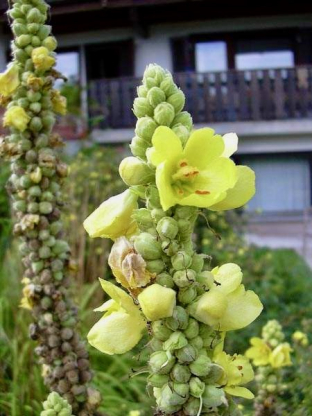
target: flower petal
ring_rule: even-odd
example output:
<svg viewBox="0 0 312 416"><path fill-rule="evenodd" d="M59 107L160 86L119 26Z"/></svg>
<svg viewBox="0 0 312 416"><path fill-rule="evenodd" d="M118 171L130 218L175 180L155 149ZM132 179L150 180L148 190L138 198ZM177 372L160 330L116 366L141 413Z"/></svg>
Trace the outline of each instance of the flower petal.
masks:
<svg viewBox="0 0 312 416"><path fill-rule="evenodd" d="M91 345L100 351L109 355L118 354L122 354L130 350L140 341L145 325L143 319L141 321L138 316L133 316L123 311L118 311L106 316L102 317L91 329L88 334L88 340Z"/></svg>
<svg viewBox="0 0 312 416"><path fill-rule="evenodd" d="M174 167L170 165L168 161L159 164L156 171L156 184L159 191L160 199L161 204L164 211L165 211L179 202L178 198L177 198L171 185L171 176L173 172Z"/></svg>
<svg viewBox="0 0 312 416"><path fill-rule="evenodd" d="M174 160L175 161L182 157L182 145L180 140L176 134L169 128L164 126L159 126L155 131L153 135L152 140L153 148L148 151L148 158L151 163L156 166L160 164L165 161L169 162Z"/></svg>
<svg viewBox="0 0 312 416"><path fill-rule="evenodd" d="M222 155L224 157L230 157L231 155L237 151L238 145L238 136L235 134L237 133L228 133L222 136L225 147L224 151Z"/></svg>
<svg viewBox="0 0 312 416"><path fill-rule="evenodd" d="M123 290L122 289L107 281L102 279L99 279L102 287L105 292L117 303L124 309L128 312L131 313L140 314L138 307L134 304L134 302L131 296Z"/></svg>
<svg viewBox="0 0 312 416"><path fill-rule="evenodd" d="M236 166L237 170L238 178L236 183L233 188L228 190L225 198L221 201L214 205L209 208L212 210L217 211L228 210L240 207L244 205L252 198L255 193L255 175L253 171L249 167L245 166Z"/></svg>
<svg viewBox="0 0 312 416"><path fill-rule="evenodd" d="M191 166L195 166L200 169L204 169L215 159L222 155L224 148L224 143L222 137L219 135L214 135L214 130L209 128L202 128L204 129L195 130L191 135L186 144L185 148L183 152L184 156L188 161Z"/></svg>
<svg viewBox="0 0 312 416"><path fill-rule="evenodd" d="M175 291L169 288L162 286L158 284L152 284L141 292L138 296L138 299L143 312L146 317L149 321L153 321L161 319L172 316L174 308L176 305L176 295Z"/></svg>
<svg viewBox="0 0 312 416"><path fill-rule="evenodd" d="M243 275L241 269L237 264L232 263L228 263L218 267L214 268L212 271L215 281L221 285L216 288L221 291L225 294L228 294L232 292L237 289L240 284L241 284Z"/></svg>
<svg viewBox="0 0 312 416"><path fill-rule="evenodd" d="M224 388L225 392L233 396L240 397L247 399L252 399L254 398L254 394L251 391L244 387L238 386L228 386Z"/></svg>

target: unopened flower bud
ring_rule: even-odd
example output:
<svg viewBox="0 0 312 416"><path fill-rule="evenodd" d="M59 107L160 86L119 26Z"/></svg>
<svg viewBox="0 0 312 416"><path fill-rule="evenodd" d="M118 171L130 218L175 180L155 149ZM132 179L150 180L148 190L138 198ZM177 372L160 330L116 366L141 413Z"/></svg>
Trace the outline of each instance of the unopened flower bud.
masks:
<svg viewBox="0 0 312 416"><path fill-rule="evenodd" d="M154 176L153 172L146 163L140 160L135 157L128 157L123 159L119 167L119 173L122 179L128 186L141 185L145 185L149 183L153 180Z"/></svg>
<svg viewBox="0 0 312 416"><path fill-rule="evenodd" d="M155 108L157 105L161 103L166 101L166 96L164 92L160 88L155 86L149 90L147 94L147 98L151 106Z"/></svg>
<svg viewBox="0 0 312 416"><path fill-rule="evenodd" d="M187 269L191 265L192 261L192 257L185 252L184 251L180 251L172 257L171 260L173 268L178 271Z"/></svg>
<svg viewBox="0 0 312 416"><path fill-rule="evenodd" d="M190 365L190 369L192 373L193 374L200 377L204 377L208 375L210 370L211 364L211 359L203 355L201 355Z"/></svg>
<svg viewBox="0 0 312 416"><path fill-rule="evenodd" d="M136 125L135 134L143 139L148 142L151 140L156 128L157 128L157 125L153 119L154 118L148 117L143 117L138 119Z"/></svg>
<svg viewBox="0 0 312 416"><path fill-rule="evenodd" d="M162 286L169 287L167 288L172 288L174 287L174 283L172 278L171 275L165 272L163 272L158 275L156 279L156 282Z"/></svg>
<svg viewBox="0 0 312 416"><path fill-rule="evenodd" d="M204 266L204 255L195 253L193 256L191 265L190 267L197 273L201 272Z"/></svg>
<svg viewBox="0 0 312 416"><path fill-rule="evenodd" d="M134 156L140 157L140 158L145 160L146 158L146 151L149 146L150 146L148 142L147 142L142 138L138 136L134 136L131 142L130 147L132 152Z"/></svg>
<svg viewBox="0 0 312 416"><path fill-rule="evenodd" d="M198 336L194 338L189 341L190 345L191 345L196 348L197 351L200 351L203 347L203 339L199 336Z"/></svg>
<svg viewBox="0 0 312 416"><path fill-rule="evenodd" d="M173 240L164 240L166 241L162 241L162 249L164 253L171 257L172 256L176 254L179 250L180 246L178 242Z"/></svg>
<svg viewBox="0 0 312 416"><path fill-rule="evenodd" d="M193 396L197 398L201 397L205 389L205 383L201 381L198 377L192 377L189 383L190 393Z"/></svg>
<svg viewBox="0 0 312 416"><path fill-rule="evenodd" d="M155 83L158 85L161 83L165 76L165 70L160 66L156 64L149 64L146 68L143 75L143 83L145 84L147 79L150 78L154 79Z"/></svg>
<svg viewBox="0 0 312 416"><path fill-rule="evenodd" d="M141 233L140 235L136 236L134 243L135 250L146 260L155 260L160 258L162 253L161 246L161 245L151 234L147 233Z"/></svg>
<svg viewBox="0 0 312 416"><path fill-rule="evenodd" d="M55 37L54 36L50 36L43 40L42 45L43 46L47 48L48 50L53 51L57 48L57 41Z"/></svg>
<svg viewBox="0 0 312 416"><path fill-rule="evenodd" d="M201 400L197 398L191 396L183 407L184 410L186 415L191 416L197 416L199 413L202 406L201 404Z"/></svg>
<svg viewBox="0 0 312 416"><path fill-rule="evenodd" d="M53 210L53 206L50 202L44 201L45 202L40 202L39 206L39 210L41 214L50 214Z"/></svg>
<svg viewBox="0 0 312 416"><path fill-rule="evenodd" d="M173 240L176 236L179 230L178 224L176 220L174 218L168 217L163 217L158 223L156 229L159 235L163 238L167 238Z"/></svg>
<svg viewBox="0 0 312 416"><path fill-rule="evenodd" d="M141 307L144 314L148 320L153 321L169 317L173 315L174 308L176 304L176 295L175 291L169 288L164 287L158 284L153 284L145 289L138 295L138 299Z"/></svg>
<svg viewBox="0 0 312 416"><path fill-rule="evenodd" d="M195 348L189 344L188 345L176 351L175 350L175 354L179 362L179 363L186 364L193 362L195 360L197 356L197 352Z"/></svg>
<svg viewBox="0 0 312 416"><path fill-rule="evenodd" d="M188 324L189 318L188 314L184 308L180 306L178 306L174 308L172 316L166 319L166 325L171 329L174 331L181 329L183 330L187 328Z"/></svg>
<svg viewBox="0 0 312 416"><path fill-rule="evenodd" d="M139 98L135 98L133 105L133 111L137 118L148 116L152 116L154 111L152 106L149 103L149 102L147 98L143 98L137 97Z"/></svg>
<svg viewBox="0 0 312 416"><path fill-rule="evenodd" d="M182 288L180 289L178 295L178 300L183 304L187 305L191 303L195 300L198 295L197 292L197 288L193 286L188 286L190 287Z"/></svg>
<svg viewBox="0 0 312 416"><path fill-rule="evenodd" d="M182 90L178 90L178 91L171 95L169 97L167 100L168 103L172 105L174 109L176 114L180 112L183 108L185 104L185 96Z"/></svg>
<svg viewBox="0 0 312 416"><path fill-rule="evenodd" d="M182 332L178 331L176 331L171 334L167 341L165 341L163 345L163 349L166 351L173 351L182 348L188 344L188 342L185 336Z"/></svg>
<svg viewBox="0 0 312 416"><path fill-rule="evenodd" d="M149 272L154 274L158 274L162 272L165 268L166 266L163 260L160 259L156 260L146 261L146 267Z"/></svg>
<svg viewBox="0 0 312 416"><path fill-rule="evenodd" d="M166 102L163 102L156 107L154 111L154 117L156 122L160 125L166 126L170 126L173 120L175 115L175 111L172 105Z"/></svg>
<svg viewBox="0 0 312 416"><path fill-rule="evenodd" d="M140 208L142 209L135 210L132 215L132 217L137 223L140 228L140 229L145 230L152 227L153 225L153 219L152 219L150 210L149 210L145 208Z"/></svg>
<svg viewBox="0 0 312 416"><path fill-rule="evenodd" d="M172 124L174 125L181 124L185 126L189 131L191 131L193 127L193 121L191 116L188 112L184 111L175 116L175 117Z"/></svg>
<svg viewBox="0 0 312 416"><path fill-rule="evenodd" d="M151 386L160 388L163 387L164 384L168 383L169 379L169 376L164 374L151 374L147 379L148 382Z"/></svg>
<svg viewBox="0 0 312 416"><path fill-rule="evenodd" d="M205 390L202 396L204 409L207 410L212 408L217 407L223 404L226 404L227 402L225 395L224 390L211 385L205 386Z"/></svg>
<svg viewBox="0 0 312 416"><path fill-rule="evenodd" d="M173 276L173 280L176 285L181 288L184 288L190 286L196 279L196 273L191 269L188 269L184 270L179 270L175 272Z"/></svg>
<svg viewBox="0 0 312 416"><path fill-rule="evenodd" d="M164 351L157 351L151 355L149 362L149 366L151 370L152 373L157 374L168 374L171 370L174 364L175 364L175 360L173 356L169 353Z"/></svg>
<svg viewBox="0 0 312 416"><path fill-rule="evenodd" d="M49 25L41 25L37 34L41 40L43 40L47 37L48 37L51 32L52 27Z"/></svg>
<svg viewBox="0 0 312 416"><path fill-rule="evenodd" d="M199 325L197 321L195 319L191 318L190 317L188 324L188 325L184 332L185 336L189 339L192 339L198 336L199 332Z"/></svg>
<svg viewBox="0 0 312 416"><path fill-rule="evenodd" d="M211 363L208 375L206 376L204 380L205 380L206 384L214 384L218 382L224 375L224 370L220 365L213 363Z"/></svg>
<svg viewBox="0 0 312 416"><path fill-rule="evenodd" d="M27 23L42 23L43 19L43 17L39 10L36 8L31 8L27 14L26 20L27 18Z"/></svg>
<svg viewBox="0 0 312 416"><path fill-rule="evenodd" d="M178 363L174 365L174 366L171 374L174 381L180 383L187 383L189 380L191 376L191 373L189 367Z"/></svg>
<svg viewBox="0 0 312 416"><path fill-rule="evenodd" d="M139 85L141 86L137 87L137 93L138 97L145 98L146 98L148 91L148 89L143 85Z"/></svg>
<svg viewBox="0 0 312 416"><path fill-rule="evenodd" d="M173 132L178 136L183 146L185 146L186 143L190 135L190 131L184 125L180 124L179 124L172 127Z"/></svg>
<svg viewBox="0 0 312 416"><path fill-rule="evenodd" d="M160 84L160 88L163 90L167 97L168 97L176 92L178 89L174 82L171 74L169 73L167 73L164 78Z"/></svg>
<svg viewBox="0 0 312 416"><path fill-rule="evenodd" d="M172 331L166 326L164 324L162 320L159 320L152 322L152 330L155 337L161 341L165 341L169 338L172 333Z"/></svg>

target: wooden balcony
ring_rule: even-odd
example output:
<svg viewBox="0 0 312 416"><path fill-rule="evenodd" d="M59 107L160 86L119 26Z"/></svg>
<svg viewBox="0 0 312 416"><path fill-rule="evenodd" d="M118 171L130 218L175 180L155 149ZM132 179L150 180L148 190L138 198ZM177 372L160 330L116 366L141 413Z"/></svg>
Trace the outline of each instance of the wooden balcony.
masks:
<svg viewBox="0 0 312 416"><path fill-rule="evenodd" d="M186 109L192 114L194 123L279 120L312 118L312 66L299 66L294 68L288 68L261 70L247 70L243 71L233 70L210 73L180 73L174 74L175 81L182 89L186 96ZM89 90L90 106L90 116L98 118L101 128L126 128L133 127L135 123L135 118L131 110L133 100L136 96L136 88L142 80L138 78L120 78L116 79L102 79L91 82Z"/></svg>

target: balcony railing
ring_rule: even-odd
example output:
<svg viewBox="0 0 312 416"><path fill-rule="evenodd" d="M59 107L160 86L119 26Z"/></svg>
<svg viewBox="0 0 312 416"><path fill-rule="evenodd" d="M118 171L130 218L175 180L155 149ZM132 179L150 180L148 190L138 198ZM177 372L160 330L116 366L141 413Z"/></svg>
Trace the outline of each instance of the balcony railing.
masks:
<svg viewBox="0 0 312 416"><path fill-rule="evenodd" d="M261 70L246 70L242 71L234 70L210 73L180 73L174 74L174 79L184 92L186 96L186 109L192 114L194 123L250 121L300 119L312 117L312 66L299 66L294 68L288 68ZM140 78L125 78L96 80L91 83L89 91L90 105L90 116L99 116L101 128L122 128L133 127L135 123L135 118L131 110L133 100L136 96L136 88L140 83Z"/></svg>

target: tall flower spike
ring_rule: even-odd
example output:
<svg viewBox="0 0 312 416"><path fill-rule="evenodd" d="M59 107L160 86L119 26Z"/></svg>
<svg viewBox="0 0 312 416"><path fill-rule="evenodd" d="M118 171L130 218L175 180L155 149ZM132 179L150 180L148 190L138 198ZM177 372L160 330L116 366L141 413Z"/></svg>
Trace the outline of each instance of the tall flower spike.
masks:
<svg viewBox="0 0 312 416"><path fill-rule="evenodd" d="M254 377L248 358L239 355L229 356L223 351L226 332L247 326L261 313L262 305L256 294L246 290L242 283L242 270L235 264L226 264L211 271L207 270L203 256L194 252L192 240L193 228L200 208L223 210L243 206L254 194L254 174L248 167L237 167L229 157L236 151L238 139L234 133L221 137L208 128L193 131L192 117L182 109L186 100L183 92L174 84L171 74L155 64L147 66L133 106L134 113L138 118L134 137L131 143L132 157L127 157L120 165L120 175L133 193L146 206L140 209L117 195L118 204L108 200L86 220L85 227L90 235L116 239L109 257L109 263L117 281L130 292L131 297L120 289L123 299L131 304L126 305L116 299L117 287L110 295L113 299L99 308L106 313L89 333L89 342L105 353L121 353L136 345L141 336L141 328L146 325L151 339L148 343L149 354L147 383L153 392L157 406L156 415L198 416L208 414L228 416L239 413L233 397L238 396L249 399L254 396L244 385ZM135 221L136 229L129 237L131 221ZM107 281L103 290L108 291Z"/></svg>
<svg viewBox="0 0 312 416"><path fill-rule="evenodd" d="M53 88L55 72L52 70L56 62L56 40L51 34L51 27L45 24L49 8L45 0L14 0L8 13L12 20L12 30L15 38L12 44L13 61L0 77L1 104L6 105L4 125L10 128L10 133L3 140L4 157L11 160L12 175L9 180L9 188L12 194L15 223L14 234L21 238L20 251L25 270L22 282L25 286L21 306L31 310L34 321L30 326L30 337L39 343L35 350L43 367L44 382L53 393L45 403L42 415L69 415L73 413L78 416L95 415L100 401L99 393L87 386L93 377L89 367L88 353L77 332L77 310L69 296L68 289L70 282L70 249L63 237L63 225L61 221L61 210L64 203L62 193L62 185L67 173L66 165L59 160L52 131L56 119L55 112L64 114L66 105L65 98Z"/></svg>

